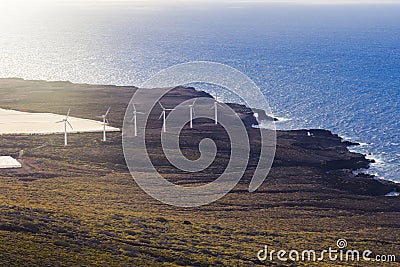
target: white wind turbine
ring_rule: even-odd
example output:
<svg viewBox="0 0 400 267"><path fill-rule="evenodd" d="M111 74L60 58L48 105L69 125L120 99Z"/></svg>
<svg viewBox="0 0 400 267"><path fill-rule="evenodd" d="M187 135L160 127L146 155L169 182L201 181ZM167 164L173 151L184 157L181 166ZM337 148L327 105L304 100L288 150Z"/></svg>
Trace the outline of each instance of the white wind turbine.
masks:
<svg viewBox="0 0 400 267"><path fill-rule="evenodd" d="M132 103L133 107L133 116L132 120L134 123L134 136L137 136L137 114L145 114L142 112L138 112L136 109L135 105L133 104Z"/></svg>
<svg viewBox="0 0 400 267"><path fill-rule="evenodd" d="M218 106L222 106L218 101L218 95L216 91L215 95L214 104L212 108L211 109L215 108L214 109L214 119L216 126L218 123Z"/></svg>
<svg viewBox="0 0 400 267"><path fill-rule="evenodd" d="M190 112L190 128L193 128L193 121L194 109L194 105L196 101L196 98L190 106L189 104Z"/></svg>
<svg viewBox="0 0 400 267"><path fill-rule="evenodd" d="M66 146L68 145L67 130L67 123L71 128L73 131L73 128L69 121L68 122L70 111L70 107L66 116L63 120L62 120L55 123L60 123L64 122L64 145Z"/></svg>
<svg viewBox="0 0 400 267"><path fill-rule="evenodd" d="M103 137L102 141L105 142L106 142L106 127L109 123L109 122L107 118L108 114L110 110L111 106L110 106L104 115L98 116L98 118L102 118L103 122Z"/></svg>
<svg viewBox="0 0 400 267"><path fill-rule="evenodd" d="M159 119L163 118L163 132L166 132L166 111L171 111L174 109L168 109L164 108L160 102L158 102L162 109L163 110L159 118Z"/></svg>

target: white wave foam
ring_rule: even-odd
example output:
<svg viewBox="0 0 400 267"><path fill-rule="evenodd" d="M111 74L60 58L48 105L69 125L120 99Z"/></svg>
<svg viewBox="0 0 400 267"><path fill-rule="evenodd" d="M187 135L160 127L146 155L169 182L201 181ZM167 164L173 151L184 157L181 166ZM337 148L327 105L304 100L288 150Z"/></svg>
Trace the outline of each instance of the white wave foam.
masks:
<svg viewBox="0 0 400 267"><path fill-rule="evenodd" d="M372 145L372 143L358 142L360 147L364 147L367 146Z"/></svg>

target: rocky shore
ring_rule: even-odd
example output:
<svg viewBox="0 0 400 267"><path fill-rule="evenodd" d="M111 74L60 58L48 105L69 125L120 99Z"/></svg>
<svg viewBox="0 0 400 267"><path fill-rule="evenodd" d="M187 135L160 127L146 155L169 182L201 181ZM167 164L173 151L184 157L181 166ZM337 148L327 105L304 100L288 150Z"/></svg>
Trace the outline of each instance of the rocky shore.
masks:
<svg viewBox="0 0 400 267"><path fill-rule="evenodd" d="M306 182L307 178L306 172L311 168L314 175L318 173L324 182L335 188L357 194L377 196L382 196L390 192L395 188L400 189L399 185L392 182L377 179L376 177L362 173L354 174L355 170L367 169L373 161L366 158L365 155L349 151L349 146L356 146L360 144L344 141L341 137L327 130L315 129L305 130L277 131L277 147L275 159L273 165L273 170L278 170L296 168L297 177L303 177ZM180 103L191 98L200 97L213 97L205 92L200 92L190 87L177 87L161 100L167 107L174 107ZM228 103L229 106L236 111L246 126L253 145L259 143L260 136L257 132L264 129L255 129L251 126L258 125L252 110L242 105L234 103ZM204 138L209 137L208 133L213 121L203 121L196 126L197 134ZM183 131L181 138L185 139L186 144L192 143L191 150L196 150L198 144L193 137L192 132L187 132ZM217 128L213 127L213 138L217 135L217 139L223 139L226 134L222 128ZM248 169L256 168L257 163L257 153L253 153ZM262 120L278 120L268 116L264 111L256 110ZM157 109L151 119L156 120L157 114L162 111ZM222 151L228 151L228 149L222 144ZM271 176L276 175L275 171L271 171ZM213 173L219 173L218 170L213 170ZM285 170L281 173L288 175ZM158 131L161 125L157 125Z"/></svg>

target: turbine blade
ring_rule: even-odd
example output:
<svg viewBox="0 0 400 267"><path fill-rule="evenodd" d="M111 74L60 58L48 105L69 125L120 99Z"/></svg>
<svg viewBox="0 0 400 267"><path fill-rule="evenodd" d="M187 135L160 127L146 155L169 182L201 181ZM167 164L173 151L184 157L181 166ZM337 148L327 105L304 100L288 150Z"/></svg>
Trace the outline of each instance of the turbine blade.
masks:
<svg viewBox="0 0 400 267"><path fill-rule="evenodd" d="M110 120L106 119L106 125L109 125L109 121Z"/></svg>
<svg viewBox="0 0 400 267"><path fill-rule="evenodd" d="M132 104L133 108L133 112L136 112L136 108L134 104Z"/></svg>
<svg viewBox="0 0 400 267"><path fill-rule="evenodd" d="M57 123L65 122L62 120L60 121L55 122Z"/></svg>
<svg viewBox="0 0 400 267"><path fill-rule="evenodd" d="M70 109L72 108L69 107L66 117L68 119L70 113Z"/></svg>
<svg viewBox="0 0 400 267"><path fill-rule="evenodd" d="M198 98L195 98L192 104L193 105L194 105L197 99Z"/></svg>
<svg viewBox="0 0 400 267"><path fill-rule="evenodd" d="M159 118L160 120L163 116L165 112L166 111L163 111L160 116Z"/></svg>
<svg viewBox="0 0 400 267"><path fill-rule="evenodd" d="M71 128L73 131L73 128L69 121L66 121Z"/></svg>
<svg viewBox="0 0 400 267"><path fill-rule="evenodd" d="M146 114L143 112L135 112L138 114Z"/></svg>
<svg viewBox="0 0 400 267"><path fill-rule="evenodd" d="M107 111L104 116L107 116L110 110L111 106L110 105Z"/></svg>
<svg viewBox="0 0 400 267"><path fill-rule="evenodd" d="M158 102L162 109L165 110L165 109L161 103L162 102Z"/></svg>

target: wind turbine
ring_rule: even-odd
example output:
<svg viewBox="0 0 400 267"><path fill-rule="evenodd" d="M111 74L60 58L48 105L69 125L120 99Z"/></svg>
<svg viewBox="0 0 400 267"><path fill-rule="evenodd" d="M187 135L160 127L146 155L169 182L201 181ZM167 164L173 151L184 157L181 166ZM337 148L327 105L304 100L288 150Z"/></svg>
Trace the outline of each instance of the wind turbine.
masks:
<svg viewBox="0 0 400 267"><path fill-rule="evenodd" d="M109 122L107 118L108 114L110 110L111 106L110 106L104 115L98 116L98 118L102 118L103 120L103 137L102 141L105 142L106 140L106 127L109 123Z"/></svg>
<svg viewBox="0 0 400 267"><path fill-rule="evenodd" d="M160 102L158 102L162 109L163 110L159 118L159 119L163 118L163 132L166 132L166 111L171 111L174 109L168 109L164 108Z"/></svg>
<svg viewBox="0 0 400 267"><path fill-rule="evenodd" d="M190 128L193 128L193 121L194 109L194 105L197 99L196 98L190 106L189 104L190 112Z"/></svg>
<svg viewBox="0 0 400 267"><path fill-rule="evenodd" d="M68 122L70 111L70 107L66 116L63 120L62 120L55 123L60 123L64 122L64 145L66 146L68 145L67 130L67 123L71 128L73 131L73 128L69 121Z"/></svg>
<svg viewBox="0 0 400 267"><path fill-rule="evenodd" d="M218 123L218 106L221 106L221 104L219 104L218 99L218 95L216 91L215 96L215 98L213 107L210 109L214 108L214 119L216 126Z"/></svg>
<svg viewBox="0 0 400 267"><path fill-rule="evenodd" d="M133 116L132 120L134 123L134 136L137 136L137 114L145 114L142 112L138 112L136 109L135 105L133 104L132 103L133 107Z"/></svg>

